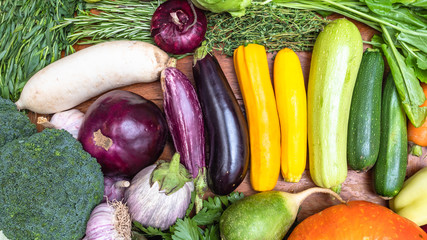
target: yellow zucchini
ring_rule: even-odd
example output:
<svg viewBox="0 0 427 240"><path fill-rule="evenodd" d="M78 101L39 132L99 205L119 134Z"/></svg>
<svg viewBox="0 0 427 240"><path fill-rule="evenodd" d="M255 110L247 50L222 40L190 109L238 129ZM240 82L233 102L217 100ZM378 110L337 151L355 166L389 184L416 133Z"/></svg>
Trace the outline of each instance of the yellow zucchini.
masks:
<svg viewBox="0 0 427 240"><path fill-rule="evenodd" d="M264 46L256 44L250 44L246 46L241 46L236 49L234 53L234 65L239 85L243 96L247 117L250 137L251 159L250 176L251 184L254 190L259 191L265 191L272 190L276 185L280 172L280 128L274 93L272 85L268 66L267 57Z"/></svg>
<svg viewBox="0 0 427 240"><path fill-rule="evenodd" d="M298 56L290 48L285 48L276 55L274 63L274 86L276 98L277 108L279 116L281 132L281 172L285 181L290 182L299 182L306 166L307 144L307 114L306 93L304 79L300 62Z"/></svg>

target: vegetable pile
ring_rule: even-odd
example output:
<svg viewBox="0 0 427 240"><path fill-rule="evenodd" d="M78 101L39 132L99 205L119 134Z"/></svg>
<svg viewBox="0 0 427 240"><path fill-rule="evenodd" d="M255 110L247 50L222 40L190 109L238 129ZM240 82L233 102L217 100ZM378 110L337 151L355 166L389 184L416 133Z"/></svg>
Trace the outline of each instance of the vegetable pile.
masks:
<svg viewBox="0 0 427 240"><path fill-rule="evenodd" d="M418 226L427 225L426 168L408 177L408 143L424 146L422 138L426 114L425 82L427 21L424 1L403 2L397 1L268 0L263 2L247 0L238 1L196 0L136 1L86 0L73 3L79 6L76 14L65 19L53 13L56 25L43 36L73 27L73 33L61 36L70 40L96 44L58 60L52 57L50 64L26 79L19 79L23 91L14 95L15 105L10 99L0 99L0 239L74 239L91 240L112 239L125 240L158 237L169 240L232 239L313 239L374 238L427 239L427 234ZM353 197L346 203L339 194L348 194L348 168L372 177L372 195L389 203L389 208ZM304 200L313 193L328 193L325 209L301 221L296 218ZM353 20L364 23L380 33L364 43L362 33ZM312 48L310 66L303 66L297 50ZM39 132L23 110L38 115ZM335 12L353 19L334 17L330 20L321 17ZM299 192L278 191L287 183ZM11 63L28 52L23 46ZM0 51L0 63L9 56L10 52ZM6 13L0 3L2 17L9 20L12 15ZM246 191L242 184L246 178L251 189ZM9 34L0 40L19 39ZM194 60L187 70L180 65ZM28 22L29 11L24 11L24 23ZM304 67L309 67L309 75L304 77ZM34 27L28 38L40 30ZM251 192L245 197L239 190ZM236 81L232 81L229 74L235 74Z"/></svg>

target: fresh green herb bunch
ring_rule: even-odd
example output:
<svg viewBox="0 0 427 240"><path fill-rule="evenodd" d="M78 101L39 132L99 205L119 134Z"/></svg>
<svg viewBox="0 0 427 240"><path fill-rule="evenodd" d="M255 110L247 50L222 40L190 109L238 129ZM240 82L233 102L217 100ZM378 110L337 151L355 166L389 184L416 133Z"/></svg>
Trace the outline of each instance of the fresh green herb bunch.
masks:
<svg viewBox="0 0 427 240"><path fill-rule="evenodd" d="M315 40L318 34L329 21L318 16L314 11L308 10L300 10L283 7L272 3L263 5L254 3L247 10L244 16L237 18L225 13L207 13L208 23L208 30L206 34L207 45L209 49L218 50L227 55L232 57L234 51L238 46L250 43L257 43L265 46L268 52L278 51L286 47L293 49L295 51L308 51L312 49Z"/></svg>
<svg viewBox="0 0 427 240"><path fill-rule="evenodd" d="M162 1L119 0L112 1L108 0L104 0L94 3L88 3L79 8L76 17L72 18L66 18L61 25L65 26L74 25L72 32L68 36L72 42L79 41L80 44L92 44L112 40L136 40L154 43L150 33L151 19L153 14ZM96 12L92 11L92 9L96 9Z"/></svg>
<svg viewBox="0 0 427 240"><path fill-rule="evenodd" d="M321 18L312 11L306 10L296 10L278 6L272 3L267 5L255 4L247 10L245 15L241 17L233 17L228 13L219 14L207 12L208 28L206 35L209 50L219 50L230 56L238 46L249 42L263 44L270 52L279 50L285 47L289 47L296 51L310 50L318 33L322 30L328 21ZM163 1L158 0L149 2L136 0L120 0L112 1L102 0L101 2L90 4L79 10L76 18L68 18L63 22L64 26L74 24L74 30L68 37L73 41L79 40L83 44L91 44L111 40L127 39L144 41L153 43L150 31L151 18L155 10ZM92 13L91 8L100 11L96 14Z"/></svg>
<svg viewBox="0 0 427 240"><path fill-rule="evenodd" d="M11 100L16 101L25 84L32 75L50 63L60 58L63 50L68 54L73 51L71 44L67 38L67 33L72 27L52 29L65 17L72 17L75 11L78 0L64 0L60 1L52 0L1 0L0 6L0 96Z"/></svg>
<svg viewBox="0 0 427 240"><path fill-rule="evenodd" d="M176 223L170 227L169 231L162 231L156 228L142 226L139 222L134 222L134 229L133 234L136 235L142 234L148 237L154 237L159 236L166 240L220 240L219 223L220 217L225 209L233 203L244 198L243 194L238 192L234 192L226 196L218 196L210 197L206 200L203 201L203 208L195 215L191 217L191 215L194 205L195 194L193 191L192 200L184 218L185 219L178 219Z"/></svg>
<svg viewBox="0 0 427 240"><path fill-rule="evenodd" d="M69 133L64 130L46 129L27 137L14 140L5 144L0 150L0 228L8 239L52 239L71 240L80 239L84 236L88 219L93 208L102 201L104 190L104 180L100 165L89 153L85 152L81 144Z"/></svg>

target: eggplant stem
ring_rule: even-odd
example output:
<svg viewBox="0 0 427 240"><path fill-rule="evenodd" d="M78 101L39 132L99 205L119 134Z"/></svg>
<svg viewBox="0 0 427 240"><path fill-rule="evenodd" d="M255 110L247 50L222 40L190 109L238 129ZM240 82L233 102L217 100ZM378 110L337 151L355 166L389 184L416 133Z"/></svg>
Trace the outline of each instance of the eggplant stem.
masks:
<svg viewBox="0 0 427 240"><path fill-rule="evenodd" d="M295 202L299 205L309 196L314 193L325 193L331 195L337 199L342 203L346 203L338 194L330 189L317 187L313 187L315 188L310 188L301 192L297 193L293 196L295 200Z"/></svg>
<svg viewBox="0 0 427 240"><path fill-rule="evenodd" d="M196 178L194 179L194 183L196 195L195 200L195 205L196 215L203 207L203 197L208 187L207 188L206 175L206 169L204 166L203 168L199 168L198 174Z"/></svg>
<svg viewBox="0 0 427 240"><path fill-rule="evenodd" d="M207 41L203 41L200 47L195 50L193 57L193 64L195 65L197 61L201 60L201 59L205 58L208 53L208 48L206 42Z"/></svg>
<svg viewBox="0 0 427 240"><path fill-rule="evenodd" d="M178 154L174 154L170 162L169 168L170 172L179 172L180 162L180 155Z"/></svg>
<svg viewBox="0 0 427 240"><path fill-rule="evenodd" d="M187 1L189 4L193 13L194 17L193 23L186 28L185 31L187 31L196 24L198 19L197 18L197 14L194 6L192 2L190 1L192 0L187 0Z"/></svg>
<svg viewBox="0 0 427 240"><path fill-rule="evenodd" d="M160 160L155 168L151 174L150 181L150 186L156 182L160 183L159 184L159 190L164 192L167 196L177 191L183 187L186 182L192 181L191 175L188 171L180 162L180 153L175 153L172 158L172 160L168 162Z"/></svg>
<svg viewBox="0 0 427 240"><path fill-rule="evenodd" d="M130 186L130 182L126 180L121 180L119 181L118 181L113 185L117 188L126 188Z"/></svg>

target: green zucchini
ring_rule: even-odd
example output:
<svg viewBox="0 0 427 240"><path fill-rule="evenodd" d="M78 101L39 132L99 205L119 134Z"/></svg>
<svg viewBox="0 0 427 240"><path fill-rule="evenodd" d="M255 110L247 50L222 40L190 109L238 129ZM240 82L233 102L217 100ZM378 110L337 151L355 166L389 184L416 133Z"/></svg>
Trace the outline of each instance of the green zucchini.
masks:
<svg viewBox="0 0 427 240"><path fill-rule="evenodd" d="M330 188L339 193L342 184L345 180L347 175L347 137L349 113L352 95L363 52L363 45L361 36L357 27L348 20L342 18L330 22L318 36L314 45L310 69L307 95L308 105L308 136L310 175L315 184L321 187Z"/></svg>
<svg viewBox="0 0 427 240"><path fill-rule="evenodd" d="M347 161L350 168L357 171L366 171L373 167L377 159L379 150L380 142L381 105L382 84L384 69L384 61L381 54L378 50L368 49L363 54L361 63L355 85L352 98L348 128L347 151Z"/></svg>
<svg viewBox="0 0 427 240"><path fill-rule="evenodd" d="M406 116L397 91L391 74L389 74L385 84L382 101L380 146L378 159L374 167L373 177L375 190L377 194L385 198L393 198L401 189L406 175L407 159L407 133Z"/></svg>

